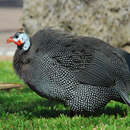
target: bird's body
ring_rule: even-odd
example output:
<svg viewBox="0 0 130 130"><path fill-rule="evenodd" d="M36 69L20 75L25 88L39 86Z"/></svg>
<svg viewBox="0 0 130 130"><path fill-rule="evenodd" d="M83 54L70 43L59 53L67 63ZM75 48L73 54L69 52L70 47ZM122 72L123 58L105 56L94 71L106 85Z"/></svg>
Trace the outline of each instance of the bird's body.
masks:
<svg viewBox="0 0 130 130"><path fill-rule="evenodd" d="M50 99L58 100L69 106L72 111L77 112L97 112L104 108L107 103L112 100L120 101L129 105L130 105L130 102L128 98L128 91L130 83L129 76L129 71L128 66L124 57L119 53L118 49L114 48L100 40L94 38L73 36L63 33L59 31L49 29L45 29L38 32L30 39L31 45L28 51L25 51L20 47L17 48L14 58L14 67L17 73L24 81L28 86L41 96Z"/></svg>

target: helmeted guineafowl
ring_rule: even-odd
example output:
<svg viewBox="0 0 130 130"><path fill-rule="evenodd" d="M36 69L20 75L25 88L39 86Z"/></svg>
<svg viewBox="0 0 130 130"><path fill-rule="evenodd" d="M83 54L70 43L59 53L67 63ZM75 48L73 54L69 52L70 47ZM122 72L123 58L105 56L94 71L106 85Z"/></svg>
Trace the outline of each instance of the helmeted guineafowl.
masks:
<svg viewBox="0 0 130 130"><path fill-rule="evenodd" d="M107 103L111 100L119 101L130 105L130 102L128 98L128 93L130 82L129 75L130 75L128 66L124 57L123 56L124 53L120 53L119 49L117 49L107 44L101 40L95 38L79 36L75 36L62 32L62 31L46 28L39 31L34 35L30 39L27 34L23 32L17 32L14 36L9 38L7 42L13 42L17 45L17 49L14 58L13 64L17 74L23 79L26 84L40 96L61 101L65 104L69 106L72 111L77 112L91 112L89 113L98 112L104 108Z"/></svg>

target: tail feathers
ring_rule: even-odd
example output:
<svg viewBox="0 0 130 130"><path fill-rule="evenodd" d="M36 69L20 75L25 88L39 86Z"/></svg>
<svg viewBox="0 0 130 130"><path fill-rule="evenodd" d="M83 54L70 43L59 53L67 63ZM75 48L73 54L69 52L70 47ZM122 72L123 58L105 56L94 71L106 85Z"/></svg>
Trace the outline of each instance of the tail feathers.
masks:
<svg viewBox="0 0 130 130"><path fill-rule="evenodd" d="M125 86L127 86L127 92L129 96L130 94L130 80L126 82L129 82L126 84L129 84Z"/></svg>
<svg viewBox="0 0 130 130"><path fill-rule="evenodd" d="M119 92L123 100L129 107L130 105L130 101L128 96L129 95L125 93L121 91ZM117 90L119 91L119 89Z"/></svg>
<svg viewBox="0 0 130 130"><path fill-rule="evenodd" d="M130 53L127 52L123 50L119 49L118 48L119 53L124 57L128 65L130 71Z"/></svg>
<svg viewBox="0 0 130 130"><path fill-rule="evenodd" d="M118 81L116 84L115 88L120 95L124 102L130 106L130 102L127 90L127 88L126 84L121 81Z"/></svg>
<svg viewBox="0 0 130 130"><path fill-rule="evenodd" d="M117 48L119 52L125 59L127 63L129 70L130 72L130 53L127 52L118 48ZM130 94L130 83L129 86L127 84L127 93ZM130 75L129 76L130 78ZM129 82L130 82L130 81L129 80Z"/></svg>

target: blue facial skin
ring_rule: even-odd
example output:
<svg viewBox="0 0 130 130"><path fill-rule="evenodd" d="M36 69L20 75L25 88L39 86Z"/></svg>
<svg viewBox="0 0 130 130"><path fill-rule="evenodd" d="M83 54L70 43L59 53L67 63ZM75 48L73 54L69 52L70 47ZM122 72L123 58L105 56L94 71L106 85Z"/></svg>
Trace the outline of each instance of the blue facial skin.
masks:
<svg viewBox="0 0 130 130"><path fill-rule="evenodd" d="M25 33L24 32L22 33L17 32L14 36L13 38L17 43L18 39L19 41L20 39L23 44L20 46L19 47L25 51L27 51L29 49L30 45L30 41L29 36Z"/></svg>

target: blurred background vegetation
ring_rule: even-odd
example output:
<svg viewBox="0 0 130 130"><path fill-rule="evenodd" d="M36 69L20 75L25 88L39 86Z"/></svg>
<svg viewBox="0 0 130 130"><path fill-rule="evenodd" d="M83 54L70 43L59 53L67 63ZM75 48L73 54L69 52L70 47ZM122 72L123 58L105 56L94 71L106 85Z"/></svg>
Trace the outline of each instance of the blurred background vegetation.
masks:
<svg viewBox="0 0 130 130"><path fill-rule="evenodd" d="M23 24L28 33L32 35L33 34L40 29L41 29L46 26L52 26L55 28L59 28L66 31L76 34L90 36L99 38L109 43L114 46L118 47L122 47L125 43L126 44L130 43L130 0L77 0L31 0L33 1L28 0L24 0L23 9Z"/></svg>

